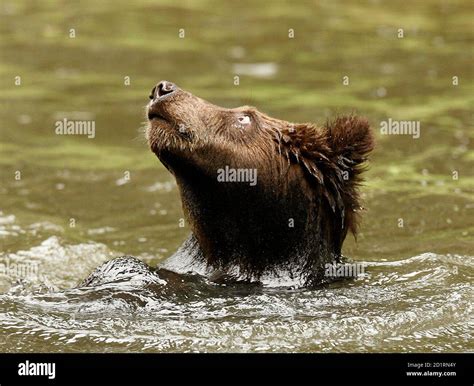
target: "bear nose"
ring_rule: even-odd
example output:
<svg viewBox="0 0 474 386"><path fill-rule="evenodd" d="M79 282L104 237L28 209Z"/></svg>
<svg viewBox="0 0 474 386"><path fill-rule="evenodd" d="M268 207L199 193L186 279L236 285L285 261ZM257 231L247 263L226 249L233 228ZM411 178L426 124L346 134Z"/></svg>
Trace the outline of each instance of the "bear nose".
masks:
<svg viewBox="0 0 474 386"><path fill-rule="evenodd" d="M159 83L152 89L151 94L149 97L152 100L156 98L158 98L164 95L169 94L175 91L177 88L175 84L171 82L167 81L162 81Z"/></svg>

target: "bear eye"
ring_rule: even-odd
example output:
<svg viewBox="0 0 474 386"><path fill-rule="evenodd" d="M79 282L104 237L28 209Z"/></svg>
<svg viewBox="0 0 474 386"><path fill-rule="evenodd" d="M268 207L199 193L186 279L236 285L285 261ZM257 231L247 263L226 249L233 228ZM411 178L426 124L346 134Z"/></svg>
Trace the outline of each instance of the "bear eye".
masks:
<svg viewBox="0 0 474 386"><path fill-rule="evenodd" d="M251 121L249 116L248 115L244 115L239 117L238 116L238 120L241 125L245 125L250 124Z"/></svg>

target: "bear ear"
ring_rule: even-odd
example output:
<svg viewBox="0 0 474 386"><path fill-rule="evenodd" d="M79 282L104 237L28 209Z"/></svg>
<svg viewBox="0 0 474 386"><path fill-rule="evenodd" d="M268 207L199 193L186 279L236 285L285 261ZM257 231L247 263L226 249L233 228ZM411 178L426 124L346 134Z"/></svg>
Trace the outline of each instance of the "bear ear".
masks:
<svg viewBox="0 0 474 386"><path fill-rule="evenodd" d="M345 207L343 219L344 223L343 227L356 235L358 223L358 213L361 209L359 190L359 186L362 180L360 174L365 170L364 163L367 159L368 154L374 149L375 142L372 130L367 119L353 115L347 116L340 116L331 121L328 121L324 129L327 143L331 150L331 158L338 171L338 175L343 177L338 182L339 187Z"/></svg>
<svg viewBox="0 0 474 386"><path fill-rule="evenodd" d="M359 174L361 171L358 165L362 164L367 158L368 153L372 151L375 145L373 134L367 119L353 115L343 116L338 117L332 121L328 121L325 127L327 142L333 153L333 157L337 157L337 162L342 166L347 163L347 167L351 168L353 173Z"/></svg>
<svg viewBox="0 0 474 386"><path fill-rule="evenodd" d="M287 158L289 163L294 162L299 163L312 179L320 185L322 189L318 189L327 200L334 214L340 218L342 228L356 233L357 220L356 211L360 209L358 186L360 182L359 174L364 170L362 165L368 154L374 147L374 141L370 126L366 119L351 115L338 117L320 129L309 123L290 125L279 132L278 139L280 151Z"/></svg>

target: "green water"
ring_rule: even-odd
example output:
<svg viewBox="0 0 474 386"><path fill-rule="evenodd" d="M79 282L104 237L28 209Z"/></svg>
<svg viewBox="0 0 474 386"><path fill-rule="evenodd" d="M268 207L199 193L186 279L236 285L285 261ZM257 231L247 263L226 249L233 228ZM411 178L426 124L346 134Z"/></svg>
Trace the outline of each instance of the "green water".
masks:
<svg viewBox="0 0 474 386"><path fill-rule="evenodd" d="M472 351L472 285L474 262L474 192L473 67L474 7L470 1L353 2L331 1L310 2L110 1L2 1L0 8L0 199L0 262L38 264L39 279L0 276L0 351ZM366 211L357 241L346 239L344 254L369 265L366 277L314 291L261 293L245 296L206 294L190 302L149 300L146 309L105 301L88 302L73 295L60 295L60 291L74 286L103 261L122 254L131 254L154 266L176 250L190 230L179 226L182 213L178 194L172 178L147 147L143 134L144 110L151 87L164 78L216 104L228 107L250 104L273 116L296 122L322 123L335 114L354 111L369 118L378 139L362 189ZM95 121L95 137L55 134L55 121L76 116ZM420 121L420 137L380 134L380 121L389 120Z"/></svg>

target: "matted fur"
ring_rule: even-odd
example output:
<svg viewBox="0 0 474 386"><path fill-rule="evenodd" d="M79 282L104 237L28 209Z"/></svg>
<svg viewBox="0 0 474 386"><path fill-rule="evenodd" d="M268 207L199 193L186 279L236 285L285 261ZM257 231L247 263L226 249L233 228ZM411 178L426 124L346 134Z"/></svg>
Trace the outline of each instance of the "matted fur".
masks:
<svg viewBox="0 0 474 386"><path fill-rule="evenodd" d="M151 149L176 178L180 192L184 211L192 230L192 236L201 250L193 256L214 268L226 271L236 269L250 279L257 279L266 272L277 272L283 267L293 275L302 275L309 283L323 280L324 264L336 261L340 258L342 245L348 231L357 232L358 212L361 206L358 190L364 161L374 146L374 140L367 120L353 115L338 117L321 127L309 123L299 124L269 117L253 107L245 106L233 109L219 107L178 88L174 92L160 97L155 95L148 108L149 125L147 129L147 137ZM255 187L244 183L217 182L217 171L227 166L231 168L257 169L258 182ZM249 124L239 125L239 119L243 116L249 117Z"/></svg>

